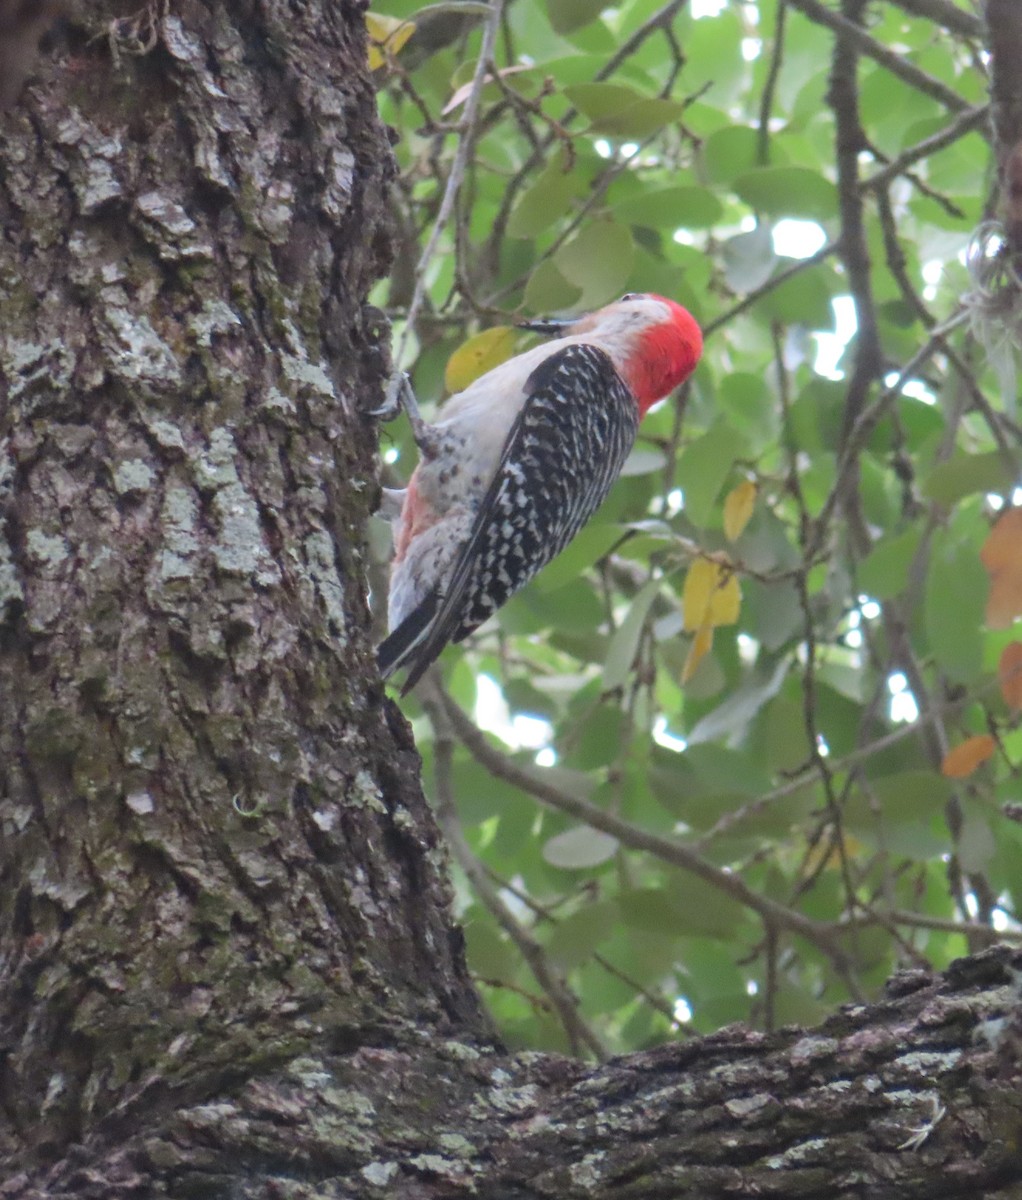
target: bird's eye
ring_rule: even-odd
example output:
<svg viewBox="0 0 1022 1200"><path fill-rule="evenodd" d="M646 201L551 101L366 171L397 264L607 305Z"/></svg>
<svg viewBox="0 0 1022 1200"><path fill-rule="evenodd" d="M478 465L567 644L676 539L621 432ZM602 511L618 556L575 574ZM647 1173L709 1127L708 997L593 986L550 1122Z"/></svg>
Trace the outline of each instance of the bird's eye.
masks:
<svg viewBox="0 0 1022 1200"><path fill-rule="evenodd" d="M625 293L621 298L621 302L636 300L641 298L641 294L635 293Z"/></svg>

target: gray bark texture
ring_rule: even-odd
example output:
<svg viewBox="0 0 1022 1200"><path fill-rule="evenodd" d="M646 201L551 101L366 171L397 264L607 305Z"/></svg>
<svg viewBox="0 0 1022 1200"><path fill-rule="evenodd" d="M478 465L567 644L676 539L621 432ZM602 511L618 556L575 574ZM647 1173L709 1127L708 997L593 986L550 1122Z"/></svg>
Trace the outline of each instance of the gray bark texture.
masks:
<svg viewBox="0 0 1022 1200"><path fill-rule="evenodd" d="M376 491L376 427L362 414L381 398L387 331L364 299L389 262L387 193L392 163L366 71L362 8L351 0L156 0L128 14L108 0L83 0L62 23L0 127L0 1198L437 1198L1022 1197L1022 957L997 948L937 976L899 976L881 1003L841 1011L819 1029L763 1035L737 1028L593 1067L546 1055L509 1056L494 1042L465 968L459 931L450 918L445 856L422 792L409 727L383 694L372 659L362 546Z"/></svg>

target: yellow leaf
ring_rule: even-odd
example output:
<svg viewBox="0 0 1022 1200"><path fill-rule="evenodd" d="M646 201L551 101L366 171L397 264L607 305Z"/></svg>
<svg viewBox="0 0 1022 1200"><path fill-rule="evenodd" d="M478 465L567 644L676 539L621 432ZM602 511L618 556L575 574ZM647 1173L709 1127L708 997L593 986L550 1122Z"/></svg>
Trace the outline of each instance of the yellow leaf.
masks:
<svg viewBox="0 0 1022 1200"><path fill-rule="evenodd" d="M736 624L740 612L741 592L738 579L734 572L720 568L722 577L711 598L710 611L710 620L714 626Z"/></svg>
<svg viewBox="0 0 1022 1200"><path fill-rule="evenodd" d="M733 570L707 558L697 558L690 566L684 585L682 600L684 629L688 632L699 631L706 622L712 627L735 623L739 616L741 595L739 582Z"/></svg>
<svg viewBox="0 0 1022 1200"><path fill-rule="evenodd" d="M946 778L964 778L969 776L994 753L996 743L993 737L987 734L972 736L949 751L945 756L941 765L941 772Z"/></svg>
<svg viewBox="0 0 1022 1200"><path fill-rule="evenodd" d="M684 628L686 632L692 632L699 629L704 623L708 613L712 593L717 577L716 563L704 558L697 558L690 566L685 580L682 599Z"/></svg>
<svg viewBox="0 0 1022 1200"><path fill-rule="evenodd" d="M990 589L986 609L986 622L989 628L1005 628L1022 615L1022 508L1016 507L1004 511L998 518L986 539L980 553L980 558L990 577Z"/></svg>
<svg viewBox="0 0 1022 1200"><path fill-rule="evenodd" d="M368 60L370 69L375 70L384 65L388 59L397 55L417 28L413 22L377 13L366 13L365 18L370 44L368 51Z"/></svg>
<svg viewBox="0 0 1022 1200"><path fill-rule="evenodd" d="M712 648L713 638L713 626L707 621L699 629L690 646L682 674L681 681L683 685L689 682L702 660Z"/></svg>
<svg viewBox="0 0 1022 1200"><path fill-rule="evenodd" d="M749 521L754 510L757 493L756 485L751 480L745 480L729 492L724 504L724 530L728 539L733 542L741 535Z"/></svg>
<svg viewBox="0 0 1022 1200"><path fill-rule="evenodd" d="M844 862L862 855L864 844L853 835L845 833L839 843L832 843L829 838L822 838L809 850L802 867L803 877L811 877L819 870L833 870L840 869Z"/></svg>
<svg viewBox="0 0 1022 1200"><path fill-rule="evenodd" d="M1002 695L1006 704L1013 709L1022 711L1022 642L1015 641L1008 644L1001 653L998 666L998 672Z"/></svg>
<svg viewBox="0 0 1022 1200"><path fill-rule="evenodd" d="M454 352L448 361L445 372L445 386L451 394L462 391L478 378L510 357L515 342L516 332L511 326L496 326L471 337Z"/></svg>

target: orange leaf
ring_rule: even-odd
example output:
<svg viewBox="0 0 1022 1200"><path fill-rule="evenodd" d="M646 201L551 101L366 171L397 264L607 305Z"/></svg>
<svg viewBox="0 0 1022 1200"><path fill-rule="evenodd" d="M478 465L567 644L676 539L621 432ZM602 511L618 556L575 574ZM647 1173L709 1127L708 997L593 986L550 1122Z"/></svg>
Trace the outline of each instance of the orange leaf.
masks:
<svg viewBox="0 0 1022 1200"><path fill-rule="evenodd" d="M1003 698L1009 707L1018 710L1022 710L1022 642L1016 641L1008 644L1001 653L998 666L999 679Z"/></svg>
<svg viewBox="0 0 1022 1200"><path fill-rule="evenodd" d="M986 609L986 622L989 628L1005 628L1022 615L1022 507L1006 509L998 518L989 533L980 552L980 558L990 577L990 589Z"/></svg>
<svg viewBox="0 0 1022 1200"><path fill-rule="evenodd" d="M947 778L964 778L970 775L993 754L996 747L995 739L987 734L972 736L948 752L945 756L941 765L941 773Z"/></svg>

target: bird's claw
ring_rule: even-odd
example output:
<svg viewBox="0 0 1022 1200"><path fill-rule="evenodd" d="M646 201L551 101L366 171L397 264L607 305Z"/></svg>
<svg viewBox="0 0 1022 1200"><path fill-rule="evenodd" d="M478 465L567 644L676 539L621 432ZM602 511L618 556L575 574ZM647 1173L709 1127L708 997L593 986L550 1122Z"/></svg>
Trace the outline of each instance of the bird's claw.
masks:
<svg viewBox="0 0 1022 1200"><path fill-rule="evenodd" d="M382 404L367 412L370 417L383 421L395 420L402 410L406 412L413 423L421 419L416 398L407 372L396 372L388 382L385 396Z"/></svg>
<svg viewBox="0 0 1022 1200"><path fill-rule="evenodd" d="M411 390L411 383L405 371L396 371L387 382L383 403L376 407L368 410L368 415L379 421L391 421L396 419L407 406L405 402L405 394Z"/></svg>

